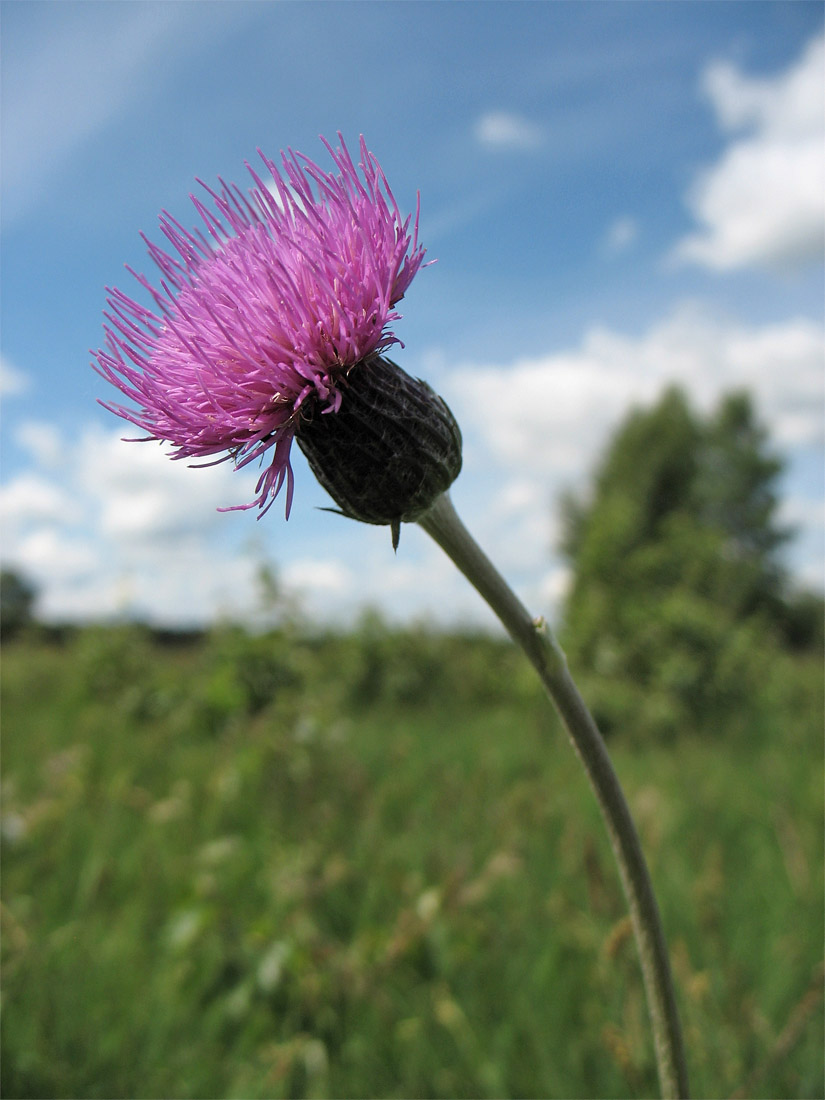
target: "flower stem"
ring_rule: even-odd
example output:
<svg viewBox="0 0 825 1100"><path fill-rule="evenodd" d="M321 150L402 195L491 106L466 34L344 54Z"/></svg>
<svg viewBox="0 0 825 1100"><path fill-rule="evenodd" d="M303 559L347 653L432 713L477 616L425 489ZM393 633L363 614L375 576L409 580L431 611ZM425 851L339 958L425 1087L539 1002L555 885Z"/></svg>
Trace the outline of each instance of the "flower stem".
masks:
<svg viewBox="0 0 825 1100"><path fill-rule="evenodd" d="M601 735L569 673L565 655L543 619L533 619L463 525L447 493L443 493L418 522L476 588L535 667L565 725L573 745L585 769L605 820L627 899L639 954L651 1021L662 1096L667 1100L681 1100L689 1095L683 1044L667 949L655 896L635 825Z"/></svg>

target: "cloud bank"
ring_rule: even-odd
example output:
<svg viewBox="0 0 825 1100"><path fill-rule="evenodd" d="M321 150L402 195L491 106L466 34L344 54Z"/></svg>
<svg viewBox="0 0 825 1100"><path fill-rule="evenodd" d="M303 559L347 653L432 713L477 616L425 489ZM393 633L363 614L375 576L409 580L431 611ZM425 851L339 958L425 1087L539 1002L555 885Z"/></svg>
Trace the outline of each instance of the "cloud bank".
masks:
<svg viewBox="0 0 825 1100"><path fill-rule="evenodd" d="M746 388L753 392L774 440L784 448L822 444L825 342L822 326L803 318L766 326L747 326L719 318L700 306L685 304L636 338L598 326L589 331L578 348L536 359L524 359L502 366L470 365L456 372L451 381L451 397L482 435L486 447L511 469L533 470L547 476L578 478L629 407L653 403L666 385L681 384L700 408L708 410L727 389Z"/></svg>
<svg viewBox="0 0 825 1100"><path fill-rule="evenodd" d="M260 546L277 547L277 573L285 591L316 619L346 622L365 605L377 606L390 616L408 620L425 615L440 622L472 621L493 625L483 605L443 555L421 534L405 528L398 556L392 555L386 531L314 512L313 485L300 485L296 506L319 518L310 541L273 513L259 525L251 514L227 516L216 509L241 499L253 481L226 464L197 470L169 459L160 445L123 443L121 429L88 428L73 439L62 437L50 423L27 421L16 434L31 463L0 490L3 563L21 569L41 591L40 613L51 619L137 616L159 623L206 623L222 617L261 623L263 614L258 572L269 556ZM559 537L557 499L563 489L583 487L602 448L631 405L651 405L668 384L682 384L698 408L710 409L724 391L745 386L756 396L759 414L786 455L822 448L825 332L807 318L749 327L688 303L636 336L594 326L578 345L541 358L491 364L468 363L444 376L441 389L456 413L465 436L465 468L453 492L465 520L530 605L553 614L569 580L564 563L553 553ZM787 503L809 541L808 558L800 563L800 575L815 582L821 571L816 550L823 520L820 495Z"/></svg>

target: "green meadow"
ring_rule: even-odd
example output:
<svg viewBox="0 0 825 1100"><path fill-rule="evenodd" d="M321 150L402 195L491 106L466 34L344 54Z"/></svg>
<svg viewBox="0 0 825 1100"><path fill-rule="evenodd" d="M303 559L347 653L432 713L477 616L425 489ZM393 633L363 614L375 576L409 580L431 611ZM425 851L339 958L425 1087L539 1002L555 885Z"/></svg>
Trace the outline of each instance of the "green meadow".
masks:
<svg viewBox="0 0 825 1100"><path fill-rule="evenodd" d="M6 642L3 660L3 1094L7 1097L645 1097L658 1093L640 974L620 888L597 809L569 744L524 659L507 643L482 636L391 630L372 618L348 635L314 634L294 625L256 637L227 627L202 636L157 635L133 626L50 632L32 626ZM669 937L695 1097L819 1097L823 1095L822 675L820 657L782 655L757 689L752 721L684 729L669 739L612 736L610 747L643 838Z"/></svg>

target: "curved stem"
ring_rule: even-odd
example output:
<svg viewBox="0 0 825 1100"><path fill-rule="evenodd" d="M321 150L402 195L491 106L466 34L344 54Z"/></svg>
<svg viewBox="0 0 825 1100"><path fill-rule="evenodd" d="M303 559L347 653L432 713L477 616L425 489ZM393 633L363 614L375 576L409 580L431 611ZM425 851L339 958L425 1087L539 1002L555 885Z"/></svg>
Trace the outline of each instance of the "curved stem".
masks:
<svg viewBox="0 0 825 1100"><path fill-rule="evenodd" d="M604 817L626 895L639 954L651 1021L662 1096L670 1100L688 1097L687 1069L668 955L657 904L635 825L603 740L568 671L566 657L543 619L533 619L465 528L446 492L417 522L435 540L480 593L533 664L558 711L587 774Z"/></svg>

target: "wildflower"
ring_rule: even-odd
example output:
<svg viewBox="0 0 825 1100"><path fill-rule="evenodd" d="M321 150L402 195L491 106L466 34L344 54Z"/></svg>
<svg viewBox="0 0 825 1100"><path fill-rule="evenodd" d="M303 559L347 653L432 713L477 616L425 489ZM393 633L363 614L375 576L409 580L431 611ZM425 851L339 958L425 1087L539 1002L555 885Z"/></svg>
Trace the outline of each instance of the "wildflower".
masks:
<svg viewBox="0 0 825 1100"><path fill-rule="evenodd" d="M360 176L340 135L341 147L335 150L323 139L339 173L325 173L304 154L282 154L282 171L261 152L260 156L273 181L267 183L247 164L255 186L248 196L222 181L218 192L199 181L212 200L211 207L191 196L205 228L188 233L168 212L161 215L160 227L173 248L168 253L143 237L161 276L158 286L129 269L154 302L155 312L116 289L109 290L105 347L97 352L95 368L137 406L102 405L142 429L149 438L173 444L172 458L220 456L216 461L233 458L239 468L266 455L271 459L257 482L255 499L240 508L259 507L262 515L285 484L288 516L294 491L289 449L303 422L315 424L337 414L357 373L366 373L398 339L389 326L401 316L395 308L422 265L425 249L418 244L418 215L403 219L379 163L361 138Z"/></svg>

